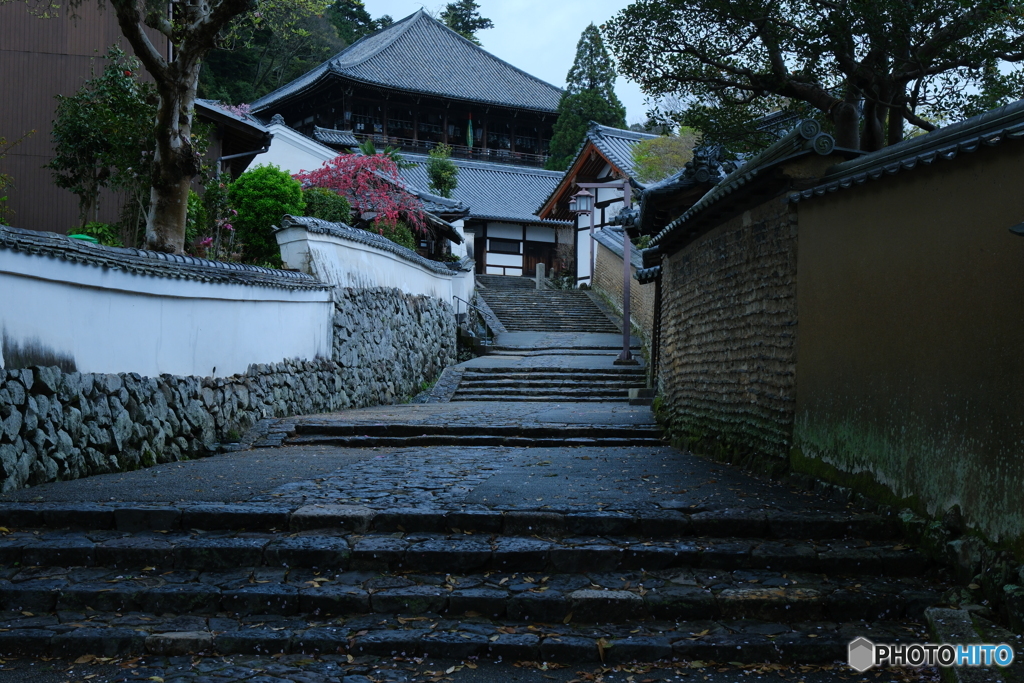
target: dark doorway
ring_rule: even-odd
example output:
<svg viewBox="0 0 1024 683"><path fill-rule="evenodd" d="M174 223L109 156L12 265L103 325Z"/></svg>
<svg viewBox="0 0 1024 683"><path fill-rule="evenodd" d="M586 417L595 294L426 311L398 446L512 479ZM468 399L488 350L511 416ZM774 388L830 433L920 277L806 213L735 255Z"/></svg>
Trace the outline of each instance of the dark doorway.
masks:
<svg viewBox="0 0 1024 683"><path fill-rule="evenodd" d="M550 276L554 263L555 249L555 244L540 242L528 242L524 242L524 270L523 275L527 277L534 277L536 273L536 265L539 263L544 263L546 267L546 274Z"/></svg>

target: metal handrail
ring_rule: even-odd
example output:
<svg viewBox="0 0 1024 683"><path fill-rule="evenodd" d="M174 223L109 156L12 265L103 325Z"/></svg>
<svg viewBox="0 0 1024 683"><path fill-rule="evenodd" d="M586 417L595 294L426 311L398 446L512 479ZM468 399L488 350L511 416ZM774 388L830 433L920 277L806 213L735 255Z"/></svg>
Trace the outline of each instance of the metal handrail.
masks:
<svg viewBox="0 0 1024 683"><path fill-rule="evenodd" d="M489 317L493 319L497 322L497 319L492 312L485 310L454 294L452 298L458 302L465 303L467 307L467 316L470 308L479 312L484 320L485 339L484 341L485 345L491 345L493 341L491 336L487 318ZM456 321L459 317L461 308L459 304L456 305ZM469 328L467 323L467 330Z"/></svg>

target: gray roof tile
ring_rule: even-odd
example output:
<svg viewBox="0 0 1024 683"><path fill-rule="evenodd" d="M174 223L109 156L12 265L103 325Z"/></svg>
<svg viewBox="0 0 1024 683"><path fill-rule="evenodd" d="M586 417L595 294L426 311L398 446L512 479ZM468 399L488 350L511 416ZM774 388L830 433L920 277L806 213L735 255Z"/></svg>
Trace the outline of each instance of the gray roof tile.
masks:
<svg viewBox="0 0 1024 683"><path fill-rule="evenodd" d="M218 262L180 254L170 254L130 248L121 248L97 245L54 233L32 231L0 225L0 251L5 249L55 258L114 270L165 278L195 280L208 282L272 287L287 289L328 289L331 287L303 273L234 263Z"/></svg>
<svg viewBox="0 0 1024 683"><path fill-rule="evenodd" d="M458 167L457 185L451 198L470 208L468 218L499 220L520 223L542 224L556 226L569 224L561 221L542 221L533 213L543 200L555 187L561 179L563 173L535 168L452 158L452 162ZM426 169L427 155L403 154L403 158L418 165L401 171L401 176L411 185L419 188L430 187Z"/></svg>
<svg viewBox="0 0 1024 683"><path fill-rule="evenodd" d="M355 148L360 144L351 130L340 130L324 128L318 126L314 126L314 130L313 139L324 144Z"/></svg>
<svg viewBox="0 0 1024 683"><path fill-rule="evenodd" d="M300 227L312 233L328 235L355 242L369 245L394 254L409 262L415 263L435 273L450 275L465 269L465 263L443 263L427 259L417 253L374 232L352 227L344 223L335 223L311 217L284 215L280 227L275 228L275 232L294 227Z"/></svg>
<svg viewBox="0 0 1024 683"><path fill-rule="evenodd" d="M332 75L399 90L522 109L555 112L562 94L561 89L534 77L483 50L420 10L384 29L361 39L303 76L256 101L252 106L254 111L264 110Z"/></svg>

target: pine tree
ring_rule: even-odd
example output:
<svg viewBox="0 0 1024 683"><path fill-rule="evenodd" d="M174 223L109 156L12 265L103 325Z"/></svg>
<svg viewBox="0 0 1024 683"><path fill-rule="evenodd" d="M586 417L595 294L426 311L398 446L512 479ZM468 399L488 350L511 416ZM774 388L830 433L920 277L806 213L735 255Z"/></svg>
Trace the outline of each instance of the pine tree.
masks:
<svg viewBox="0 0 1024 683"><path fill-rule="evenodd" d="M447 4L440 16L441 21L454 31L477 45L481 44L475 33L481 30L493 28L493 22L489 19L481 17L479 13L479 5L472 0L460 0Z"/></svg>
<svg viewBox="0 0 1024 683"><path fill-rule="evenodd" d="M590 24L583 32L577 46L576 58L567 76L567 86L558 107L558 118L554 124L550 150L550 157L546 167L553 170L565 170L573 160L580 144L583 140L591 121L609 126L625 128L625 108L614 93L614 82L617 75L611 58L605 47L599 31L595 24Z"/></svg>

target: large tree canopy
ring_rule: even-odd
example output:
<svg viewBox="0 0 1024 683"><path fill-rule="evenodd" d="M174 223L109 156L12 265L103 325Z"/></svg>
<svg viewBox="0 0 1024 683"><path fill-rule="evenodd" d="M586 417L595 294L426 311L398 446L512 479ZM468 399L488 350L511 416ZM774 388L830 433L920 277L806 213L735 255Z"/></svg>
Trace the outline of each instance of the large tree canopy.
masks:
<svg viewBox="0 0 1024 683"><path fill-rule="evenodd" d="M554 125L547 168L555 170L564 170L572 161L579 145L584 138L591 120L601 124L621 128L625 126L625 108L615 94L614 89L616 71L599 32L595 24L590 24L583 32L577 46L574 62L567 76L566 90L559 103L557 120Z"/></svg>
<svg viewBox="0 0 1024 683"><path fill-rule="evenodd" d="M1005 66L1024 60L1024 0L701 0L637 0L603 27L620 69L651 97L676 96L689 106L675 119L721 141L737 133L740 123L777 109L807 110L832 123L839 146L872 150L903 139L905 121L927 131L935 128L933 121L962 118L1022 96L1020 71Z"/></svg>

